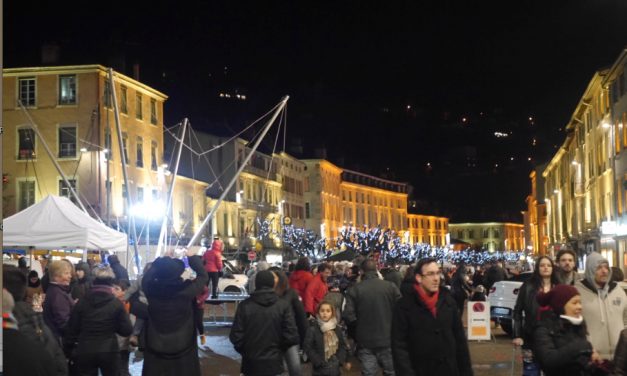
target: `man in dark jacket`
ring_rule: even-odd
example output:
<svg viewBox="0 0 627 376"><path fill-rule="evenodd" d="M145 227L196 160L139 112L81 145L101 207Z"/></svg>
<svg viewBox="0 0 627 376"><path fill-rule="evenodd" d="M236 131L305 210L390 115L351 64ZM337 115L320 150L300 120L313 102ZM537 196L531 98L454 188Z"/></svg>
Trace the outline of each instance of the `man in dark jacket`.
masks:
<svg viewBox="0 0 627 376"><path fill-rule="evenodd" d="M489 292L494 283L505 280L508 278L507 272L505 270L501 261L496 261L485 273L485 281L484 285Z"/></svg>
<svg viewBox="0 0 627 376"><path fill-rule="evenodd" d="M416 283L413 296L404 296L396 305L392 322L392 349L396 374L405 376L418 375L462 376L473 375L468 346L460 316L454 300L446 288L440 288L440 274L436 259L420 259L415 268Z"/></svg>
<svg viewBox="0 0 627 376"><path fill-rule="evenodd" d="M123 280L130 281L129 277L128 272L124 266L122 266L117 255L116 256L115 254L108 257L108 261L110 266L114 273L117 280Z"/></svg>
<svg viewBox="0 0 627 376"><path fill-rule="evenodd" d="M13 314L19 325L19 332L24 336L39 343L39 344L53 361L53 365L49 370L53 375L62 376L66 376L68 372L67 365L67 361L57 339L49 328L45 325L42 315L34 312L30 304L24 301L26 294L26 279L21 271L19 271L15 266L3 265L3 287L8 290L14 298L15 302L13 309ZM5 360L9 359L5 352Z"/></svg>
<svg viewBox="0 0 627 376"><path fill-rule="evenodd" d="M145 330L145 344L143 375L179 375L200 376L200 369L196 333L193 317L193 310L195 306L195 297L201 293L206 285L208 277L200 257L195 255L193 251L187 250L189 267L196 273L196 278L192 280L182 280L181 275L186 268L181 260L168 257L157 258L142 278L142 286L148 301L148 319Z"/></svg>
<svg viewBox="0 0 627 376"><path fill-rule="evenodd" d="M242 356L241 372L247 376L277 375L284 373L283 360L285 351L290 347L300 342L296 324L292 310L287 301L278 298L273 286L278 282L278 278L270 270L257 272L255 284L256 288L255 292L238 306L229 338L235 348Z"/></svg>
<svg viewBox="0 0 627 376"><path fill-rule="evenodd" d="M383 370L384 375L395 375L392 359L390 334L393 309L397 301L401 296L400 292L394 283L379 279L375 261L368 259L361 264L362 273L362 281L348 290L346 294L346 305L342 316L350 326L355 326L355 338L358 348L357 355L361 363L363 375L376 375L380 366Z"/></svg>

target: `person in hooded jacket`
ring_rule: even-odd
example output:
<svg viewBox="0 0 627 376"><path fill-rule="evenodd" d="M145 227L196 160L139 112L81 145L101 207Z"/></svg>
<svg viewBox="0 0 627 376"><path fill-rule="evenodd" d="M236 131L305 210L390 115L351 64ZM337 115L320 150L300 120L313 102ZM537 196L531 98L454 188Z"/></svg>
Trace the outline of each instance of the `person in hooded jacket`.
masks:
<svg viewBox="0 0 627 376"><path fill-rule="evenodd" d="M76 283L72 287L71 294L73 299L78 300L82 298L88 293L91 288L91 271L88 264L82 261L81 261L75 266L76 279Z"/></svg>
<svg viewBox="0 0 627 376"><path fill-rule="evenodd" d="M546 376L562 376L591 375L591 364L599 361L599 355L593 349L592 345L586 338L586 324L582 315L581 297L577 289L570 285L558 285L546 293L539 293L536 298L540 306L549 308L541 312L541 319L535 328L533 336L534 355Z"/></svg>
<svg viewBox="0 0 627 376"><path fill-rule="evenodd" d="M200 375L200 365L198 355L198 348L193 311L196 305L195 299L203 290L207 283L208 276L203 266L201 258L191 250L186 250L190 268L196 273L196 278L192 280L184 280L181 276L185 270L185 266L182 260L166 257L157 258L152 264L150 269L146 271L142 279L142 287L148 300L147 311L148 315L144 330L145 341L144 362L142 374L147 376L174 375L196 376Z"/></svg>
<svg viewBox="0 0 627 376"><path fill-rule="evenodd" d="M300 298L304 301L304 297L305 291L309 282L313 279L313 274L310 272L311 266L309 258L305 257L300 257L298 260L293 272L289 275L289 284L292 289L296 290Z"/></svg>
<svg viewBox="0 0 627 376"><path fill-rule="evenodd" d="M627 326L627 296L624 290L618 286L616 282L611 281L611 271L608 260L595 251L587 256L584 279L576 282L575 286L581 294L584 317L588 325L589 333L589 340L602 358L611 360L620 335L621 330Z"/></svg>
<svg viewBox="0 0 627 376"><path fill-rule="evenodd" d="M110 267L104 265L95 268L93 272L93 285L85 297L78 301L71 314L64 339L64 345L66 352L71 354L80 375L95 375L100 371L103 376L119 376L121 369L121 360L117 334L121 336L129 336L132 331L132 324L123 304L116 297L113 292L113 286L115 275Z"/></svg>
<svg viewBox="0 0 627 376"><path fill-rule="evenodd" d="M66 376L68 372L67 361L58 340L52 332L44 322L41 313L36 313L32 308L31 304L24 300L26 287L26 281L23 273L13 266L7 265L3 265L3 287L11 294L14 299L13 315L19 325L19 332L26 337L38 343L46 353L53 360L54 364L48 367L51 374L58 376ZM8 359L8 355L5 351L5 360Z"/></svg>
<svg viewBox="0 0 627 376"><path fill-rule="evenodd" d="M283 361L286 350L300 342L297 328L292 310L287 300L280 299L273 289L279 278L269 270L256 273L256 291L238 306L230 333L229 338L236 351L242 355L241 372L247 376L278 375L284 372Z"/></svg>
<svg viewBox="0 0 627 376"><path fill-rule="evenodd" d="M120 280L125 280L130 281L127 269L123 266L121 264L117 255L113 254L108 257L108 262L115 275L115 279Z"/></svg>
<svg viewBox="0 0 627 376"><path fill-rule="evenodd" d="M37 299L41 299L41 295L43 294L43 290L39 276L37 271L31 270L28 275L28 278L26 292L26 302L32 305L36 304Z"/></svg>
<svg viewBox="0 0 627 376"><path fill-rule="evenodd" d="M467 272L467 268L464 264L460 264L454 273L451 282L451 293L456 302L460 314L460 318L462 316L464 311L465 303L472 291L470 284L470 278Z"/></svg>
<svg viewBox="0 0 627 376"><path fill-rule="evenodd" d="M216 235L211 247L206 250L202 256L205 269L207 271L211 285L211 299L218 299L217 291L220 274L223 267L222 256L222 252L224 245L222 241Z"/></svg>

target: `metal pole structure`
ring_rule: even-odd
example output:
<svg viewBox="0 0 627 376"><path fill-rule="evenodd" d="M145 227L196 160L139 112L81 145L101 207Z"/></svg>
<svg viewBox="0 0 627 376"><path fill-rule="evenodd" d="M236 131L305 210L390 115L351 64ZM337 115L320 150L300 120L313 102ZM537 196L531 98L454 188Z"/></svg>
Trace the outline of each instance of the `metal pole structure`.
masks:
<svg viewBox="0 0 627 376"><path fill-rule="evenodd" d="M34 131L41 141L46 151L58 172L59 172L65 183L72 195L76 200L81 209L87 214L89 215L89 213L84 206L81 201L78 195L74 189L70 184L68 180L57 161L55 157L39 130L29 113L20 101L18 100L20 106L26 115ZM102 223L104 222L98 217L96 218Z"/></svg>
<svg viewBox="0 0 627 376"><path fill-rule="evenodd" d="M170 212L172 205L173 193L175 185L183 144L188 122L188 118L184 118L183 123L182 132L180 138L179 147L176 158L174 170L172 174L172 178L169 189L167 197L166 209L164 214L161 228L159 238L158 245L155 257L160 257L163 247L167 239L167 235L168 215Z"/></svg>
<svg viewBox="0 0 627 376"><path fill-rule="evenodd" d="M252 149L241 164L235 175L223 192L218 200L202 223L199 228L190 241L187 246L187 248L191 247L198 239L202 232L217 210L217 209L237 180L246 165L271 127L278 115L284 108L290 96L285 96L281 101L281 103L271 118L266 125L265 128L254 145Z"/></svg>
<svg viewBox="0 0 627 376"><path fill-rule="evenodd" d="M138 251L137 238L134 219L131 208L130 189L126 165L127 163L124 151L123 141L116 95L113 77L113 69L109 68L110 93L114 111L114 116L118 138L118 142L121 158L123 176L126 189L126 202L128 210L128 217L129 221L128 225L130 234L132 235L134 251L135 252L134 256L138 274L141 273L141 268ZM127 253L126 264L128 270L128 250Z"/></svg>

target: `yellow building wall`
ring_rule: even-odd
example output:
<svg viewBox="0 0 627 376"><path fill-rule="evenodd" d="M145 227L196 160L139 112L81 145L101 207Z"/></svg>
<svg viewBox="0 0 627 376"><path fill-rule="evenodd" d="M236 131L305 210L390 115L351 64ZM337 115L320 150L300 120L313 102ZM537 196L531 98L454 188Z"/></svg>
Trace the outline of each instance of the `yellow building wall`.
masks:
<svg viewBox="0 0 627 376"><path fill-rule="evenodd" d="M429 244L433 246L442 246L447 245L448 223L448 218L416 214L407 214L408 228L408 240L410 244L415 244L422 243Z"/></svg>

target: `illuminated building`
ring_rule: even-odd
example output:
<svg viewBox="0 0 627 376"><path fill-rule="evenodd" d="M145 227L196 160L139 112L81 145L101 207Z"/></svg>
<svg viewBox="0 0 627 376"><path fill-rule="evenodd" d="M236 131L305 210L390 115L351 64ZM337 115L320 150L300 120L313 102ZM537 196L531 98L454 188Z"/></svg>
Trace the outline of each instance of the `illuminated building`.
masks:
<svg viewBox="0 0 627 376"><path fill-rule="evenodd" d="M435 246L443 246L448 244L447 237L449 233L448 218L417 214L407 214L408 228L408 239L410 244L425 243Z"/></svg>
<svg viewBox="0 0 627 376"><path fill-rule="evenodd" d="M489 222L485 223L449 223L449 230L452 237L463 241L470 244L477 249L484 249L491 252L498 251L521 251L525 249L524 234L524 228L523 224L500 222Z"/></svg>
<svg viewBox="0 0 627 376"><path fill-rule="evenodd" d="M343 225L342 213L341 188L340 188L342 169L325 160L315 159L317 160L302 160L305 164L305 182L304 186L305 214L305 219L307 228L312 230L322 237L329 239L333 239L337 237L341 226Z"/></svg>
<svg viewBox="0 0 627 376"><path fill-rule="evenodd" d="M29 119L18 104L18 99L24 104L51 150L55 159L91 215L97 215L106 222L124 227L129 213L124 196L129 193L137 221L139 234L144 223L160 224L162 219L147 213L147 208L163 207L171 177L163 162L163 104L168 99L166 95L136 80L117 72L113 72L115 90L120 116L120 124L127 164L129 187L124 184L121 157L110 92L108 68L98 65L82 65L7 69L3 70L4 172L7 181L3 194L4 214L8 216L29 206L50 194L70 197L70 192L31 126ZM192 183L180 178L177 182L171 211L174 222L174 230L192 234L196 230L198 216L204 215L204 196L202 183ZM150 241L157 242L160 225L150 226ZM187 211L193 207L193 216Z"/></svg>
<svg viewBox="0 0 627 376"><path fill-rule="evenodd" d="M566 247L577 251L580 257L592 251L598 251L612 259L614 256L615 242L612 237L616 234L604 234L602 229L615 222L614 175L615 134L610 113L609 87L603 84L607 79L608 70L603 70L595 73L574 111L570 120L566 127L567 137L542 174L545 180L545 187L549 244L549 251L555 252Z"/></svg>
<svg viewBox="0 0 627 376"><path fill-rule="evenodd" d="M525 218L525 244L527 244L527 250L532 252L537 255L546 255L548 243L547 228L547 221L546 204L544 204L544 182L541 173L547 165L541 165L536 170L531 172L529 176L531 181L531 193L526 199L527 207L527 211L522 212Z"/></svg>

